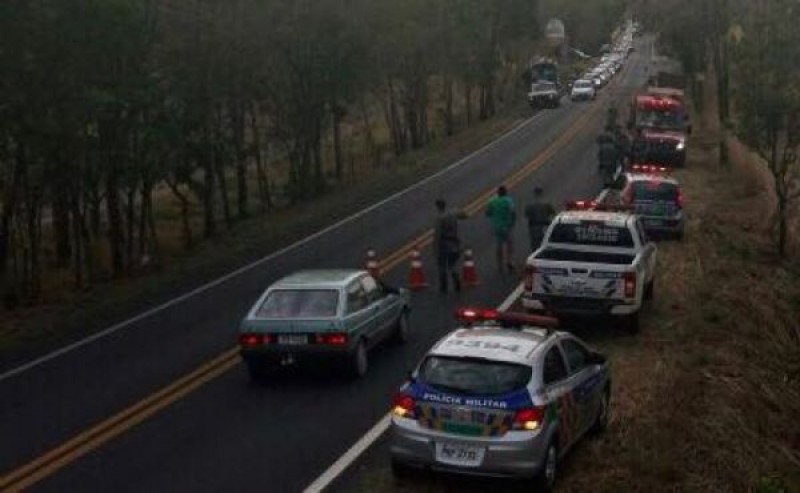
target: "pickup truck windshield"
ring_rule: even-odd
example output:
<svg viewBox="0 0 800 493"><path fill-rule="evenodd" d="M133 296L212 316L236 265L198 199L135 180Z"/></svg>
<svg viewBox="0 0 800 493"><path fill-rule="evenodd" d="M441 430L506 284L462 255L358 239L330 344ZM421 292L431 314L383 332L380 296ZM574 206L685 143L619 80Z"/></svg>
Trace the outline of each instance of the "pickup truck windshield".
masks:
<svg viewBox="0 0 800 493"><path fill-rule="evenodd" d="M666 182L655 181L637 181L633 183L632 196L634 201L647 201L670 202L677 202L678 188L675 184Z"/></svg>
<svg viewBox="0 0 800 493"><path fill-rule="evenodd" d="M586 221L582 221L576 224L559 223L553 229L548 241L552 243L572 244L590 246L598 246L624 248L634 248L634 241L628 228L609 225L603 222Z"/></svg>
<svg viewBox="0 0 800 493"><path fill-rule="evenodd" d="M498 395L508 393L525 387L530 380L532 373L531 367L510 363L476 359L430 356L425 360L420 369L418 378L424 383L441 391L477 395Z"/></svg>
<svg viewBox="0 0 800 493"><path fill-rule="evenodd" d="M272 291L260 306L256 314L256 318L327 318L336 316L339 298L339 291L326 289L322 290L308 289L282 289Z"/></svg>

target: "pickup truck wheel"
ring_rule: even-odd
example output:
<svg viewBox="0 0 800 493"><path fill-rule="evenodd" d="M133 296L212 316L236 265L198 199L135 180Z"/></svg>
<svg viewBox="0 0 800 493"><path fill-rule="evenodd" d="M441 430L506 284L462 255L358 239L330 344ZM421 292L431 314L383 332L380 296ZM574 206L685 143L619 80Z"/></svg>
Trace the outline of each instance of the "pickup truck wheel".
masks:
<svg viewBox="0 0 800 493"><path fill-rule="evenodd" d="M627 332L633 335L637 334L640 330L640 315L638 311L634 313L623 318L623 323L624 327Z"/></svg>
<svg viewBox="0 0 800 493"><path fill-rule="evenodd" d="M396 342L400 343L404 343L408 342L410 334L409 324L408 317L408 313L404 311L398 318L395 328L394 338Z"/></svg>
<svg viewBox="0 0 800 493"><path fill-rule="evenodd" d="M365 341L361 338L358 342L353 352L349 357L347 364L347 372L354 378L358 378L362 377L366 374L368 367L368 361L367 346Z"/></svg>
<svg viewBox="0 0 800 493"><path fill-rule="evenodd" d="M648 301L652 301L654 297L654 280L653 280L645 286L644 295L644 299Z"/></svg>

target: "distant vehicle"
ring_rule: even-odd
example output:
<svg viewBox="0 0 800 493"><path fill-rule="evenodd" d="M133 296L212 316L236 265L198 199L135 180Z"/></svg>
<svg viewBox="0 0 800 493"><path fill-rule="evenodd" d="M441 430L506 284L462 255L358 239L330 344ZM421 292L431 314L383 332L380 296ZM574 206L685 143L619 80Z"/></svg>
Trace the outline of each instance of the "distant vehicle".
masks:
<svg viewBox="0 0 800 493"><path fill-rule="evenodd" d="M531 78L532 82L547 81L559 86L560 86L560 81L558 64L554 61L549 59L544 58L531 65L530 72L531 70Z"/></svg>
<svg viewBox="0 0 800 493"><path fill-rule="evenodd" d="M588 433L606 429L610 412L611 378L607 358L571 334L554 330L556 319L475 308L465 308L457 312L463 326L442 338L424 357L394 398L391 424L390 447L392 470L396 476L406 476L418 468L461 474L530 479L544 491L549 491L556 481L560 459Z"/></svg>
<svg viewBox="0 0 800 493"><path fill-rule="evenodd" d="M644 229L651 238L663 235L673 237L679 240L683 238L685 225L684 204L684 198L679 181L670 175L668 168L654 165L633 164L629 172L624 174L617 187L619 204L631 207L640 216Z"/></svg>
<svg viewBox="0 0 800 493"><path fill-rule="evenodd" d="M555 108L560 106L561 94L560 89L555 83L548 81L539 81L532 84L531 89L528 95L528 100L531 107L536 108Z"/></svg>
<svg viewBox="0 0 800 493"><path fill-rule="evenodd" d="M639 217L629 210L613 208L592 202L576 201L567 204L567 210L558 214L550 226L541 247L527 259L522 304L528 310L553 313L558 315L610 316L619 319L627 330L634 333L639 331L639 315L645 301L652 297L655 275L657 248L647 237Z"/></svg>
<svg viewBox="0 0 800 493"><path fill-rule="evenodd" d="M239 338L240 354L252 378L256 380L266 380L275 368L293 364L337 363L354 376L366 374L368 363L367 351L378 343L391 337L403 342L409 338L408 314L410 306L410 295L405 289L395 289L381 284L364 270L308 270L289 275L270 286L252 307L241 324Z"/></svg>
<svg viewBox="0 0 800 493"><path fill-rule="evenodd" d="M633 144L633 151L634 159L639 162L646 162L681 167L685 165L686 157L686 143L691 130L688 113L681 90L658 88L650 88L647 93L635 95L630 106L628 127L634 133Z"/></svg>
<svg viewBox="0 0 800 493"><path fill-rule="evenodd" d="M596 99L596 92L594 84L591 80L583 79L579 79L573 84L570 96L572 101L588 101Z"/></svg>

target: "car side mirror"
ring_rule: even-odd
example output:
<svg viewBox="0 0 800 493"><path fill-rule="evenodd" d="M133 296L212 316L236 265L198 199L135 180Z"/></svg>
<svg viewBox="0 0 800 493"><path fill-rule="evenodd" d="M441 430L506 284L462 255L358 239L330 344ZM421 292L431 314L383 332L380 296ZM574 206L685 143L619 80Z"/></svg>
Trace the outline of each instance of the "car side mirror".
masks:
<svg viewBox="0 0 800 493"><path fill-rule="evenodd" d="M602 354L598 352L593 351L588 354L587 363L593 365L602 365L607 362L607 358Z"/></svg>

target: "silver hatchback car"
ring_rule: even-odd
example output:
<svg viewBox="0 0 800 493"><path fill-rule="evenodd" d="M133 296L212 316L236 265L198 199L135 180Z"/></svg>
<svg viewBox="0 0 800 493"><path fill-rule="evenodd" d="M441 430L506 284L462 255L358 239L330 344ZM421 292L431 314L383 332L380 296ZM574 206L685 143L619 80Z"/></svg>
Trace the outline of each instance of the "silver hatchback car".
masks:
<svg viewBox="0 0 800 493"><path fill-rule="evenodd" d="M464 326L444 337L431 349L396 395L393 403L390 452L393 473L400 478L417 468L464 474L533 479L544 490L550 489L556 480L559 460L587 432L604 429L608 421L610 405L610 373L606 358L569 333L554 330L557 320L545 317L468 308L459 310L457 316Z"/></svg>

